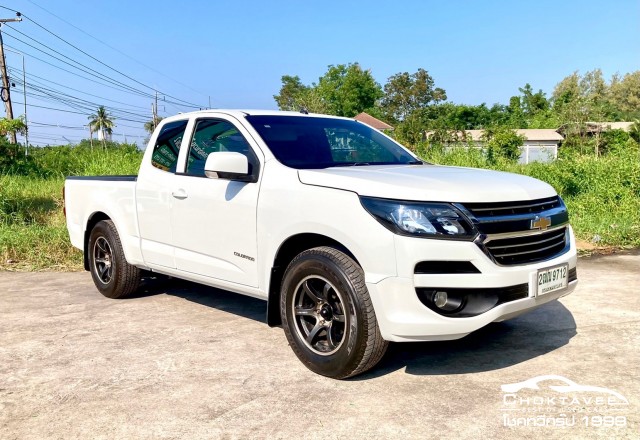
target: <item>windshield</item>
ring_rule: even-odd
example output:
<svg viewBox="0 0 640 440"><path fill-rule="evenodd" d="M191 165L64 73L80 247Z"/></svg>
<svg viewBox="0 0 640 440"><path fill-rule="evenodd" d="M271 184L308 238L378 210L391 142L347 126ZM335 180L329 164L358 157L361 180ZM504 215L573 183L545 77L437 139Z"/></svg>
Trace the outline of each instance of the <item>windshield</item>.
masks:
<svg viewBox="0 0 640 440"><path fill-rule="evenodd" d="M247 115L246 119L251 123L278 160L285 165L296 169L324 168L341 166L404 164L420 164L418 160L398 145L380 133L363 124L350 120L315 117Z"/></svg>

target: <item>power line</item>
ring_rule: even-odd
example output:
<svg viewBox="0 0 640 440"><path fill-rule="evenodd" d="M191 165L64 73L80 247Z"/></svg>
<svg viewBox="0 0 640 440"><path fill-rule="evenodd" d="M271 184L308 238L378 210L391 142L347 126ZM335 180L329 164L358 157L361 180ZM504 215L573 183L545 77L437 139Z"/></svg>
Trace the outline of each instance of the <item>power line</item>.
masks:
<svg viewBox="0 0 640 440"><path fill-rule="evenodd" d="M9 45L4 46L11 48L46 64L76 76L103 86L145 97L150 99L154 99L155 95L140 90L122 83L115 79L96 71L89 67L72 59L69 57L43 44L32 38L27 36L30 39L81 66L79 67L66 61L24 41L17 37L5 31L5 34L19 42L67 65L82 72L94 77L94 79L87 77L63 68L57 65L53 64L19 48L19 49ZM168 101L165 98L164 102L175 104L181 106L189 106L178 102ZM99 82L95 80L104 81Z"/></svg>
<svg viewBox="0 0 640 440"><path fill-rule="evenodd" d="M100 104L71 95L52 89L43 86L39 86L31 84L27 84L27 89L34 90L61 102L67 103L72 103L81 106L85 106L88 110L92 110L92 108L99 107ZM104 106L105 108L114 112L126 114L143 118L147 118L147 115L129 111L130 110L122 109L116 107ZM23 85L22 80L16 80L16 84ZM56 93L61 96L55 96Z"/></svg>
<svg viewBox="0 0 640 440"><path fill-rule="evenodd" d="M91 115L87 112L78 112L65 109L55 108L45 106L41 106L33 104L28 104L28 106L56 111L67 113L77 114L86 116L90 116ZM126 121L131 122L140 123L142 124L147 122L145 121L136 120L125 118L117 118L117 119ZM23 104L25 103L21 102L13 101L17 104Z"/></svg>
<svg viewBox="0 0 640 440"><path fill-rule="evenodd" d="M84 99L42 86L31 84L26 84L27 89L35 91L36 93L29 92L28 95L47 101L56 101L62 103L78 110L94 111L94 108L101 106L98 103ZM115 107L107 106L103 106L117 116L123 115L138 117L144 120L149 116L146 115ZM24 84L22 80L16 80L17 84L22 85Z"/></svg>
<svg viewBox="0 0 640 440"><path fill-rule="evenodd" d="M98 98L102 100L108 101L140 109L146 110L148 108L131 104L106 98L77 89L70 87L66 85L55 82L30 73L26 73L26 75L30 80L32 82L43 84L42 81L46 81L57 86L90 96ZM17 74L22 74L22 70L17 68L10 67L9 70ZM39 82L37 79L43 80Z"/></svg>
<svg viewBox="0 0 640 440"><path fill-rule="evenodd" d="M153 95L148 94L145 92L133 92L129 90L122 90L122 86L118 85L121 88L115 87L112 85L106 84L99 82L95 79L89 78L72 71L66 69L60 66L54 64L23 50L15 48L15 47L5 44L5 46L11 49L22 52L23 54L39 61L53 67L66 72L70 74L84 79L91 82L110 88L145 97L149 98L153 98Z"/></svg>
<svg viewBox="0 0 640 440"><path fill-rule="evenodd" d="M126 89L142 94L146 93L120 82L97 71L62 54L35 40L39 44L54 52L59 54L64 57L79 65L79 66L72 64L33 45L5 31L5 34L17 41L50 57L82 72L90 75L102 80ZM16 29L12 28L10 29L14 30ZM29 38L33 40L30 36Z"/></svg>
<svg viewBox="0 0 640 440"><path fill-rule="evenodd" d="M194 89L188 85L181 82L152 67L147 65L143 63L138 59L127 54L114 47L76 26L72 23L57 15L43 7L30 0L27 0L28 2L41 9L65 23L86 35L98 42L120 54L141 65L158 74L175 82L197 93L207 96L208 95L198 90Z"/></svg>
<svg viewBox="0 0 640 440"><path fill-rule="evenodd" d="M48 127L65 129L81 131L87 131L89 126L68 126L56 124L42 123L40 122L30 121L30 125L34 125L37 127ZM126 133L122 132L122 133L114 131L114 134L125 136L136 137L141 137L144 135L130 133ZM116 127L120 127L123 125L119 125ZM131 128L136 128L135 126Z"/></svg>
<svg viewBox="0 0 640 440"><path fill-rule="evenodd" d="M85 126L68 126L59 124L55 124L45 123L34 121L30 121L29 124L32 125L49 127L53 127L66 129L77 130L85 130L88 128Z"/></svg>
<svg viewBox="0 0 640 440"><path fill-rule="evenodd" d="M48 29L24 14L22 14L22 17L28 20L46 32L95 61L111 70L140 85L151 90L156 91L155 89L116 69L112 67L86 52ZM186 106L197 108L201 108L202 106L189 102L163 92L160 93L182 103Z"/></svg>

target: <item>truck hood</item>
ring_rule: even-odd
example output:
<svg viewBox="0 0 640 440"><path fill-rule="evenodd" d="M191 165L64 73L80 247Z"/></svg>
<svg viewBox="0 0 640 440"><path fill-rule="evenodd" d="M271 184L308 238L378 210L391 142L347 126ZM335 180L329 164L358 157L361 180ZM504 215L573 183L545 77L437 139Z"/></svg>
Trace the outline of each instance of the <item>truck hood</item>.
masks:
<svg viewBox="0 0 640 440"><path fill-rule="evenodd" d="M551 186L539 180L521 175L509 173L470 168L428 165L380 165L382 166L338 167L316 170L298 170L299 178L303 184L319 186L351 191L363 196L419 201L466 202L490 202L528 200L555 196L556 192Z"/></svg>

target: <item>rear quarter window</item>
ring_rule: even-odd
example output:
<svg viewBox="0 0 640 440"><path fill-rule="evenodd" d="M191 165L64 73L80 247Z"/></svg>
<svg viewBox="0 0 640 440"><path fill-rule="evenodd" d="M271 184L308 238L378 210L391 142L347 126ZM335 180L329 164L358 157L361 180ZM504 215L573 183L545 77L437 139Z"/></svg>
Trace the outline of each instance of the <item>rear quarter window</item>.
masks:
<svg viewBox="0 0 640 440"><path fill-rule="evenodd" d="M180 146L188 121L186 120L165 123L158 136L152 153L151 162L153 166L164 171L171 172L175 172Z"/></svg>

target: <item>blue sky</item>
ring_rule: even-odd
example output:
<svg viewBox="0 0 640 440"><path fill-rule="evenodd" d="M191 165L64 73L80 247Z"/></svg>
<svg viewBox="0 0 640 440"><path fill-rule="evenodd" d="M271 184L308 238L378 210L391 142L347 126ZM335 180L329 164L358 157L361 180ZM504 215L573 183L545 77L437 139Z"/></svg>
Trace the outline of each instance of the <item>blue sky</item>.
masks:
<svg viewBox="0 0 640 440"><path fill-rule="evenodd" d="M331 64L358 62L383 85L388 77L399 72L427 69L452 102L471 104L506 102L525 82L550 94L555 84L571 72L601 68L607 78L618 71L622 74L640 69L640 2L636 0L597 1L454 1L354 2L326 0L321 2L279 1L159 1L150 2L113 0L100 2L14 0L0 5L20 11L40 25L148 87L130 81L70 47L28 20L3 28L4 44L25 54L27 75L37 75L40 84L98 103L104 103L132 113L131 121L117 120L116 141L128 134L128 140L142 141L144 133L138 120L150 116L151 98L119 91L90 82L34 59L32 54L59 66L63 64L17 41L16 37L37 46L17 30L91 68L148 93L154 89L206 108L210 98L212 107L237 108L276 108L273 96L279 91L281 75L299 75L306 84L317 80ZM44 125L31 130L42 134L39 144L76 141L87 135L79 128L87 122L86 115L28 107L30 121L75 127L67 130ZM191 108L164 102L161 94L160 115L171 115ZM18 76L22 61L19 55L7 52L7 63ZM65 105L28 96L27 103L63 109ZM14 101L22 102L20 84L12 94ZM0 19L14 16L11 11L0 8ZM69 22L112 47L103 44L68 24ZM23 114L22 105L15 104L14 114Z"/></svg>

